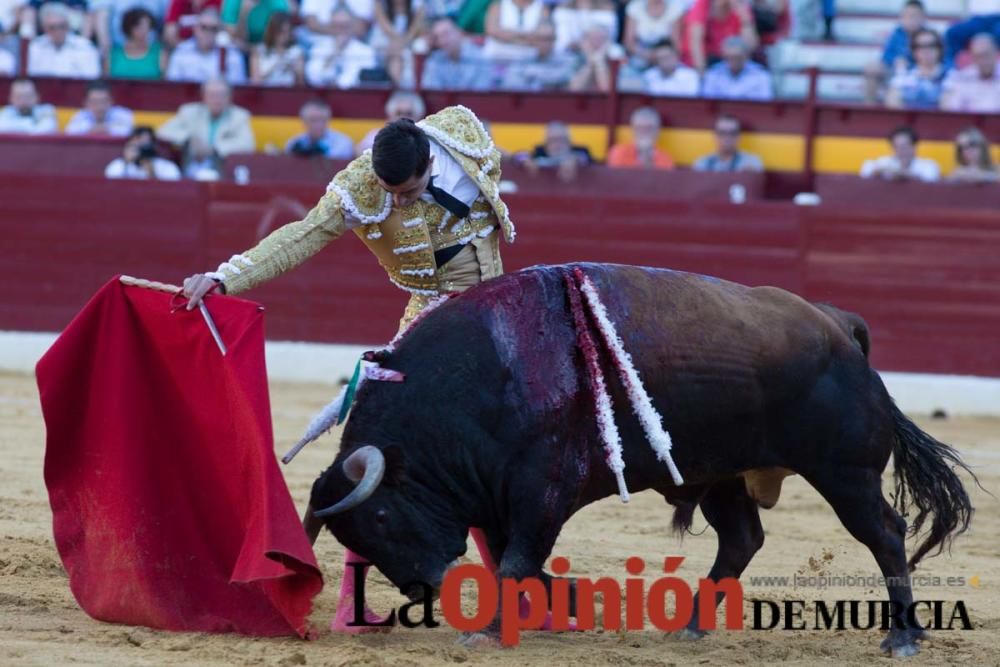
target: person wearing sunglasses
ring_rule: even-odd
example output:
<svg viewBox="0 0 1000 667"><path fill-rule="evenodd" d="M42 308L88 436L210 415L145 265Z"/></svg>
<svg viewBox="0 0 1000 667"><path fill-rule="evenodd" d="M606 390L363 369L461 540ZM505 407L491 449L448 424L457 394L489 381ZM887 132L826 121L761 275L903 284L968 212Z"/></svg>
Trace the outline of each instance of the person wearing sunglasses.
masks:
<svg viewBox="0 0 1000 667"><path fill-rule="evenodd" d="M741 124L736 118L725 115L717 117L715 128L717 149L715 153L701 157L693 164L693 169L697 171L714 172L760 172L765 169L760 158L756 155L739 150L739 142L741 131Z"/></svg>
<svg viewBox="0 0 1000 667"><path fill-rule="evenodd" d="M240 53L236 49L220 44L218 38L222 25L218 11L213 8L206 8L199 14L192 38L180 43L171 55L166 73L166 80L204 83L210 79L223 78L230 84L244 84L247 78L245 61ZM225 50L225 72L220 72L220 50Z"/></svg>
<svg viewBox="0 0 1000 667"><path fill-rule="evenodd" d="M948 177L949 182L972 183L995 183L1000 181L1000 171L994 163L991 154L991 149L989 143L984 135L978 128L971 127L962 131L957 137L955 143L955 149L956 167Z"/></svg>
<svg viewBox="0 0 1000 667"><path fill-rule="evenodd" d="M71 10L63 3L51 2L42 6L40 13L43 34L33 39L29 45L27 71L30 76L47 76L83 79L95 79L101 74L101 65L98 50L90 41L83 37L72 33L70 29Z"/></svg>
<svg viewBox="0 0 1000 667"><path fill-rule="evenodd" d="M934 110L939 108L943 85L947 70L943 62L943 42L941 36L930 28L918 28L911 37L911 49L916 63L903 71L898 72L891 80L886 100L886 105L893 108L922 109Z"/></svg>

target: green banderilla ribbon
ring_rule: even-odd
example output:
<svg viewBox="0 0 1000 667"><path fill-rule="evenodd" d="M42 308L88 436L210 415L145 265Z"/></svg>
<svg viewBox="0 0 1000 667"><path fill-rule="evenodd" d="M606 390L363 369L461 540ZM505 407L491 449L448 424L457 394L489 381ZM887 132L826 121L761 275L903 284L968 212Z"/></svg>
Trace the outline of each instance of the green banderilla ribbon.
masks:
<svg viewBox="0 0 1000 667"><path fill-rule="evenodd" d="M361 359L359 359L347 387L338 417L337 424L343 424L353 404L355 395L361 372Z"/></svg>

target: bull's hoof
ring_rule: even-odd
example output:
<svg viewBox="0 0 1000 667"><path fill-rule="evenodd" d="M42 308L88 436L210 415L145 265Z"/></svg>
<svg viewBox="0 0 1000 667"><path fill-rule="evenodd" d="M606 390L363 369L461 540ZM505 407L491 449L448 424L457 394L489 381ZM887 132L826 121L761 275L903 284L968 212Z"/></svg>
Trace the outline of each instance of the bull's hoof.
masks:
<svg viewBox="0 0 1000 667"><path fill-rule="evenodd" d="M474 632L472 633L463 633L458 642L459 645L472 649L491 648L497 648L501 647L500 637L491 633L481 632Z"/></svg>
<svg viewBox="0 0 1000 667"><path fill-rule="evenodd" d="M350 625L354 620L354 600L349 598L340 598L336 614L332 620L330 626L331 631L336 633L355 634L385 633L391 631L392 626L386 625L375 625L385 621L365 606L365 621L373 625Z"/></svg>
<svg viewBox="0 0 1000 667"><path fill-rule="evenodd" d="M890 634L880 643L880 649L885 653L889 653L894 658L904 658L913 656L919 654L919 647L916 642L916 638L924 636L923 630L915 630L913 631L903 631L896 634Z"/></svg>
<svg viewBox="0 0 1000 667"><path fill-rule="evenodd" d="M694 641L703 638L707 633L701 630L686 627L675 632L674 635L677 639L685 641Z"/></svg>

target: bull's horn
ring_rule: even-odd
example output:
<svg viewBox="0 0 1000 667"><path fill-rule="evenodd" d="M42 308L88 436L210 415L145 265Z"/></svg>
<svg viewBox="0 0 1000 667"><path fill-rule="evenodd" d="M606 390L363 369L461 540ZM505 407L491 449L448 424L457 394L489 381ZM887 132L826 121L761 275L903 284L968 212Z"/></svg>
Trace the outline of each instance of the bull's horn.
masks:
<svg viewBox="0 0 1000 667"><path fill-rule="evenodd" d="M342 466L345 475L356 484L355 488L344 498L332 506L314 512L315 517L324 517L343 512L355 507L371 496L377 488L383 477L385 470L385 459L383 453L376 447L368 445L361 447L347 458Z"/></svg>

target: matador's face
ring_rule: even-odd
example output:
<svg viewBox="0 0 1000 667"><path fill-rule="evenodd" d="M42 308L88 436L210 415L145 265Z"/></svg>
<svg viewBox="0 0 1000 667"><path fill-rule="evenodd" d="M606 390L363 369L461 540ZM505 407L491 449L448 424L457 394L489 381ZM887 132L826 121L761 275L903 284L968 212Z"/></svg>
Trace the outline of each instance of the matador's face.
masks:
<svg viewBox="0 0 1000 667"><path fill-rule="evenodd" d="M423 174L419 176L414 175L402 183L395 185L389 185L379 177L378 181L380 186L385 190L392 194L394 207L405 207L410 205L417 201L425 191L429 182L431 176L434 157L432 155L429 160L427 168Z"/></svg>

